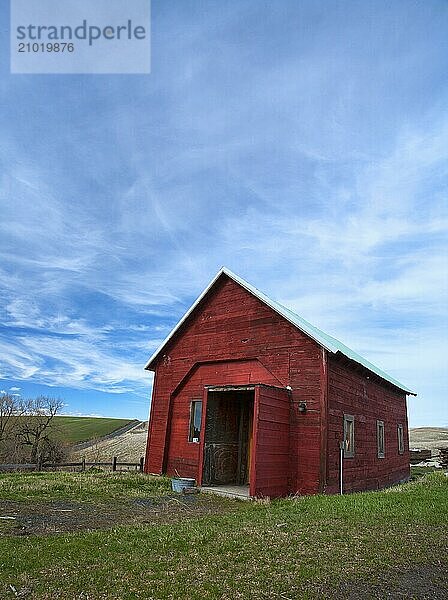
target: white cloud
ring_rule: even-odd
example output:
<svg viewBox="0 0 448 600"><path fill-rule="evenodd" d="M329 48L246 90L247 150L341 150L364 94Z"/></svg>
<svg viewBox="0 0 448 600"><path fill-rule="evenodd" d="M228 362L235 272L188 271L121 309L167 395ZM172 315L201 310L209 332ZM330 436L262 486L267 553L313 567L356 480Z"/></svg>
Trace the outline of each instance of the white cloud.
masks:
<svg viewBox="0 0 448 600"><path fill-rule="evenodd" d="M114 418L112 417L108 417L105 415L98 413L92 413L72 412L69 411L65 412L65 411L60 413L61 416L85 417L98 418Z"/></svg>
<svg viewBox="0 0 448 600"><path fill-rule="evenodd" d="M148 373L143 370L145 355L142 355L142 362L136 364L116 355L113 350L93 345L88 341L80 339L55 339L41 335L30 337L19 337L14 342L4 343L0 345L5 357L2 378L30 380L47 385L85 389L91 389L118 394L133 392L138 393L146 392L149 388L150 380Z"/></svg>
<svg viewBox="0 0 448 600"><path fill-rule="evenodd" d="M315 2L278 8L274 2L260 10L256 3L232 3L198 17L184 14L181 20L168 2L160 14L159 52L169 66L152 79L152 87L111 82L106 94L101 86L91 86L88 96L69 87L55 105L53 85L10 81L0 93L6 106L1 148L0 321L2 325L0 377L121 393L146 393L148 377L141 369L154 348L223 264L317 325L395 370L407 377L406 365L419 365L422 346L435 363L425 359L418 370L427 385L441 372L442 336L437 334L446 306L446 187L448 132L445 104L443 39L446 21L429 18L430 10L415 6L406 10L406 19L414 24L406 38L394 35L404 10L365 12L361 2L348 18L339 10L325 10L314 27ZM273 55L255 34L272 16ZM34 118L23 122L23 98L34 98ZM77 102L70 120L62 109L65 93ZM243 20L252 26L254 35L241 35Z"/></svg>

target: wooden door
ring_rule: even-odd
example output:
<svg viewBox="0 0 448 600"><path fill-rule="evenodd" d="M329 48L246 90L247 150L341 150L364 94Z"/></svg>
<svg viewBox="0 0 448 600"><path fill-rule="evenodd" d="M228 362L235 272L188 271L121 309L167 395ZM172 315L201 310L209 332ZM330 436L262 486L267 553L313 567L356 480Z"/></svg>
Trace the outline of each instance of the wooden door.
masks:
<svg viewBox="0 0 448 600"><path fill-rule="evenodd" d="M204 438L204 461L202 485L221 485L235 482L238 459L238 414L234 405L226 395L210 393L207 402L207 411Z"/></svg>
<svg viewBox="0 0 448 600"><path fill-rule="evenodd" d="M290 397L287 389L263 385L257 385L255 391L254 432L254 447L251 458L250 496L267 497L275 497L286 496L289 492L289 433L290 411Z"/></svg>
<svg viewBox="0 0 448 600"><path fill-rule="evenodd" d="M249 447L249 434L251 427L253 408L253 392L241 394L236 391L230 392L210 392L207 399L207 412L205 422L203 458L202 485L222 485L226 484L243 485L248 483L249 467L248 461Z"/></svg>

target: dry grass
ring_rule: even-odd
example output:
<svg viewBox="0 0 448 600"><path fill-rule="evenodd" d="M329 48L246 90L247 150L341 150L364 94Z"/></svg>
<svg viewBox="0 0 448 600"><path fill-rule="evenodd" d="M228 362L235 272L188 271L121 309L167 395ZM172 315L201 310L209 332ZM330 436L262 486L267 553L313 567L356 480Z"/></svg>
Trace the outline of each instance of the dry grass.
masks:
<svg viewBox="0 0 448 600"><path fill-rule="evenodd" d="M418 448L435 450L435 449L448 447L448 428L428 427L424 427L420 428L413 428L409 430L410 442L410 448Z"/></svg>
<svg viewBox="0 0 448 600"><path fill-rule="evenodd" d="M89 462L93 462L110 461L112 456L117 456L119 461L128 462L138 462L140 458L145 455L147 436L147 423L144 422L130 430L110 439L92 441L92 445L87 448L79 450L74 450L71 455L74 461L84 458Z"/></svg>

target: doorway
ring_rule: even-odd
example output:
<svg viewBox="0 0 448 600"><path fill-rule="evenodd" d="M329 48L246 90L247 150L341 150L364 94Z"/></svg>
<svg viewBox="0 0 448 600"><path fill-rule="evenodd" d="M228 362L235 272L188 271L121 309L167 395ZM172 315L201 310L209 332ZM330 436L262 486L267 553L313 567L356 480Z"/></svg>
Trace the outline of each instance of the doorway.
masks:
<svg viewBox="0 0 448 600"><path fill-rule="evenodd" d="M247 486L249 482L250 464L252 448L252 440L254 401L254 387L239 387L209 388L207 398L207 406L205 418L204 447L202 482L202 486Z"/></svg>

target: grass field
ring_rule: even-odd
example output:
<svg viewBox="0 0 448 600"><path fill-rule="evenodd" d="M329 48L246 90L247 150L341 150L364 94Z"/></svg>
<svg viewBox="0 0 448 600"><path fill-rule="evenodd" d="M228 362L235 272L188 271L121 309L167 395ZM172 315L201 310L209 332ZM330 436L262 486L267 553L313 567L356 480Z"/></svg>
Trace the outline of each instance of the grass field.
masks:
<svg viewBox="0 0 448 600"><path fill-rule="evenodd" d="M52 432L64 441L71 444L92 440L108 435L130 423L133 419L120 419L100 417L83 417L65 416L61 415L53 417L52 426ZM20 420L23 417L13 417ZM139 422L135 420L136 425Z"/></svg>
<svg viewBox="0 0 448 600"><path fill-rule="evenodd" d="M127 516L127 525L113 523L104 529L17 537L9 522L4 527L0 539L0 597L15 597L10 587L30 598L99 599L209 599L390 598L448 598L447 558L448 522L448 479L440 471L423 476L408 484L378 492L328 497L323 496L245 503L201 494L193 497L172 496L167 479L135 474L51 473L45 474L5 474L0 476L0 514L15 507L16 512L68 510L79 516L80 506L87 512L97 508L99 516L113 509L117 517L122 509ZM89 525L91 529L105 525L93 521Z"/></svg>
<svg viewBox="0 0 448 600"><path fill-rule="evenodd" d="M439 468L437 468L433 466L411 466L410 469L411 476L411 480L414 480L419 478L430 473L436 472L440 472L442 470Z"/></svg>
<svg viewBox="0 0 448 600"><path fill-rule="evenodd" d="M70 443L77 443L104 436L109 434L116 430L122 428L132 420L127 419L100 418L88 417L56 416L54 419L54 427L58 435L66 441Z"/></svg>

